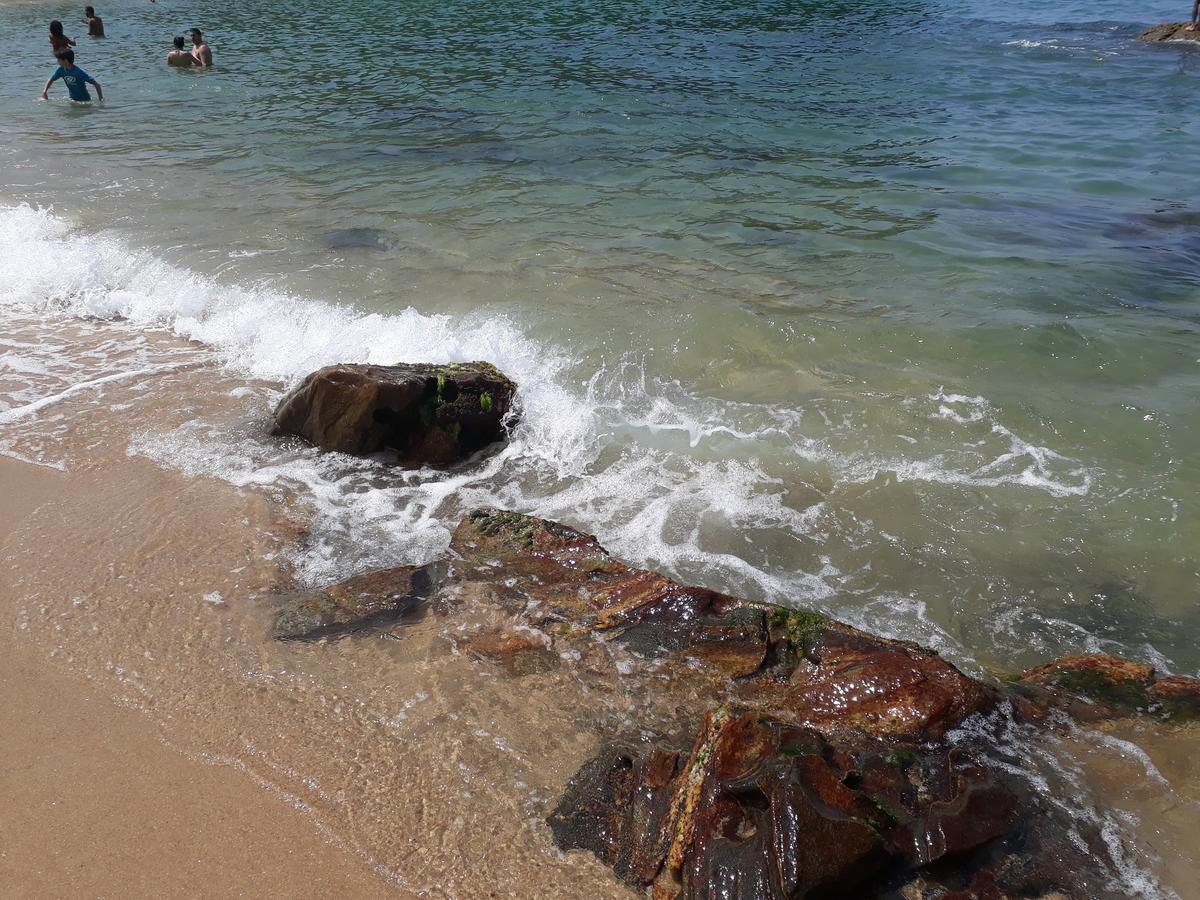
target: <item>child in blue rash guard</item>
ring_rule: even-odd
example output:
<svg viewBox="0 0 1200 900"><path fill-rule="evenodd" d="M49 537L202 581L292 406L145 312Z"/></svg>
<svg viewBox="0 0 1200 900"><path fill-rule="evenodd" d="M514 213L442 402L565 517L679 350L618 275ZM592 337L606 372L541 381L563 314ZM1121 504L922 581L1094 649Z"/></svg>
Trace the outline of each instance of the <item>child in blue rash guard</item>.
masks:
<svg viewBox="0 0 1200 900"><path fill-rule="evenodd" d="M89 82L95 86L99 100L103 101L103 93L100 83L74 64L74 54L72 50L66 48L55 55L61 64L46 82L41 98L44 100L48 99L48 91L53 82L61 78L67 86L70 98L73 102L90 102L91 98L86 86Z"/></svg>

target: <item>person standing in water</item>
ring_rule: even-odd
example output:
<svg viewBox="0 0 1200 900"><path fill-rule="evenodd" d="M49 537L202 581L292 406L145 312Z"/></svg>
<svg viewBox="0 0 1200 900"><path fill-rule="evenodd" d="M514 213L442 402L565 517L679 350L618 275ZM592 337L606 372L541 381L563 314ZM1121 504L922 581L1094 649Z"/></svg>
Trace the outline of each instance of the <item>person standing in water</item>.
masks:
<svg viewBox="0 0 1200 900"><path fill-rule="evenodd" d="M174 49L169 52L167 58L168 65L172 66L189 67L195 64L195 60L190 52L184 49L185 40L183 36L176 36L173 40Z"/></svg>
<svg viewBox="0 0 1200 900"><path fill-rule="evenodd" d="M88 34L92 37L104 37L105 33L102 19L95 14L94 7L90 6L86 6L83 20L88 26Z"/></svg>
<svg viewBox="0 0 1200 900"><path fill-rule="evenodd" d="M59 66L47 81L40 99L47 100L49 90L53 82L61 78L67 86L71 102L90 102L92 98L88 92L87 87L89 83L95 86L97 94L99 100L103 101L103 95L100 83L90 76L81 68L74 65L74 52L69 49L65 49L55 54L60 62Z"/></svg>
<svg viewBox="0 0 1200 900"><path fill-rule="evenodd" d="M61 51L66 50L75 45L75 41L65 36L62 23L58 20L52 20L49 24L49 41L53 52L56 57Z"/></svg>
<svg viewBox="0 0 1200 900"><path fill-rule="evenodd" d="M212 51L204 40L200 29L193 27L190 31L190 36L193 44L191 54L195 63L201 66L212 66L213 62Z"/></svg>
<svg viewBox="0 0 1200 900"><path fill-rule="evenodd" d="M1186 25L1184 30L1189 31L1196 31L1199 26L1200 28L1200 0L1194 0L1190 23Z"/></svg>

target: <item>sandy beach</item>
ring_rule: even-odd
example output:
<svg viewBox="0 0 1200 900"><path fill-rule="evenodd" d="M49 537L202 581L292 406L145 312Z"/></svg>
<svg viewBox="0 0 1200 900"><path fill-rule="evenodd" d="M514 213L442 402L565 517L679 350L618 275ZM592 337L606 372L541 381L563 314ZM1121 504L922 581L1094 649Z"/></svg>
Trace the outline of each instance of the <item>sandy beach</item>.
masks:
<svg viewBox="0 0 1200 900"><path fill-rule="evenodd" d="M633 894L587 853L559 854L542 820L572 774L594 751L601 736L672 719L654 695L633 696L602 680L582 682L565 670L512 681L454 651L457 639L489 624L463 611L450 621L432 620L369 637L284 645L268 637L274 596L295 584L290 561L309 538L307 510L288 494L167 468L127 449L151 422L160 430L201 410L211 425L238 420L266 435L245 388L268 389L237 378L171 336L151 333L142 352L189 363L145 367L148 375L110 380L93 389L64 392L10 429L16 453L38 444L46 466L0 457L2 644L5 724L0 749L13 762L0 781L0 802L18 814L5 818L0 874L29 897L355 896L525 897L552 884L555 897L628 899ZM1159 873L1169 885L1185 883L1196 864L1181 847L1196 782L1191 732L1159 735L1126 726L1110 755L1080 747L1075 782L1136 810L1145 835L1164 860ZM70 340L76 358L119 335L123 325L59 324L56 340ZM1124 740L1138 740L1153 756L1126 758ZM1170 781L1146 783L1136 777L1145 765ZM1178 803L1161 792L1165 782L1179 787Z"/></svg>
<svg viewBox="0 0 1200 900"><path fill-rule="evenodd" d="M74 485L71 476L0 457L0 552L5 560L0 658L0 680L4 685L0 717L0 754L7 761L0 776L0 881L9 895L34 898L95 897L284 897L313 896L402 897L361 859L324 839L305 812L264 790L251 776L233 766L202 762L175 744L143 714L113 701L108 686L70 671L23 642L12 626L22 599L8 587L23 553L16 534L43 506L60 500Z"/></svg>

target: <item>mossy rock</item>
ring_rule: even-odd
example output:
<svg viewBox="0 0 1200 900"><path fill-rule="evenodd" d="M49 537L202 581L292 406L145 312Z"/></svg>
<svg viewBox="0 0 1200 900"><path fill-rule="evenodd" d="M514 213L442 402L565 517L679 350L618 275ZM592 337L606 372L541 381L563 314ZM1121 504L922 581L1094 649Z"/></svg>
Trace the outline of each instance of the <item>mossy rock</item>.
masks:
<svg viewBox="0 0 1200 900"><path fill-rule="evenodd" d="M282 400L275 413L275 434L297 434L321 448L359 455L393 450L399 463L407 467L445 467L461 462L478 452L505 439L516 417L514 404L517 385L490 363L480 362L444 364L400 364L393 366L351 365L330 366L311 374Z"/></svg>

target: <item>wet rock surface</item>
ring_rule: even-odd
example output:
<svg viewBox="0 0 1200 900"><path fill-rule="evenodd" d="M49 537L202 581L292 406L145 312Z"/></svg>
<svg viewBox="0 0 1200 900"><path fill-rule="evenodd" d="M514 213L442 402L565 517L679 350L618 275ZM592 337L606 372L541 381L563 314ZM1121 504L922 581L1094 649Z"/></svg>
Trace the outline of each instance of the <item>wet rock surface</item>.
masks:
<svg viewBox="0 0 1200 900"><path fill-rule="evenodd" d="M429 595L437 577L435 567L402 566L390 569L371 571L351 578L320 591L295 591L276 598L278 608L272 632L273 637L283 640L313 640L416 620L424 613Z"/></svg>
<svg viewBox="0 0 1200 900"><path fill-rule="evenodd" d="M1153 667L1106 654L1080 654L1065 656L1025 672L1019 680L1020 685L1035 688L1035 699L1064 709L1076 718L1087 721L1134 715L1145 715L1176 722L1200 719L1200 681L1184 676L1159 676Z"/></svg>
<svg viewBox="0 0 1200 900"><path fill-rule="evenodd" d="M355 365L329 366L311 374L282 399L275 412L275 434L295 434L324 449L359 455L389 450L396 452L398 464L408 467L447 467L507 437L505 428L512 409L517 385L487 362L449 364Z"/></svg>
<svg viewBox="0 0 1200 900"><path fill-rule="evenodd" d="M547 821L560 848L592 852L627 882L659 898L893 897L898 898L1112 897L1100 860L1105 852L1101 829L1069 821L1012 759L996 757L996 723L1040 728L1064 710L1087 720L1139 712L1181 720L1195 717L1200 681L1176 676L1157 677L1152 667L1102 655L1063 657L1001 687L968 676L927 648L865 633L818 613L769 606L682 584L613 559L592 536L558 523L500 510L476 510L458 525L443 568L393 569L361 576L302 599L280 618L279 636L345 633L354 614L365 613L360 627L428 612L452 622L452 649L509 678L540 678L567 667L580 679L639 685L674 710L671 720L635 734L610 733L600 752L574 775Z"/></svg>
<svg viewBox="0 0 1200 900"><path fill-rule="evenodd" d="M1178 22L1176 23L1167 23L1156 25L1148 29L1139 36L1139 40L1149 42L1178 41L1195 41L1200 40L1200 31L1187 30L1188 22Z"/></svg>
<svg viewBox="0 0 1200 900"><path fill-rule="evenodd" d="M706 717L691 751L662 746L609 745L576 776L548 821L560 847L592 851L628 881L653 887L654 897L705 897L782 898L816 896L876 896L891 885L908 883L911 871L946 858L958 858L1011 832L1018 821L1018 794L964 752L953 748L900 747L861 739L831 741L818 730L791 726L759 711L719 708Z"/></svg>

